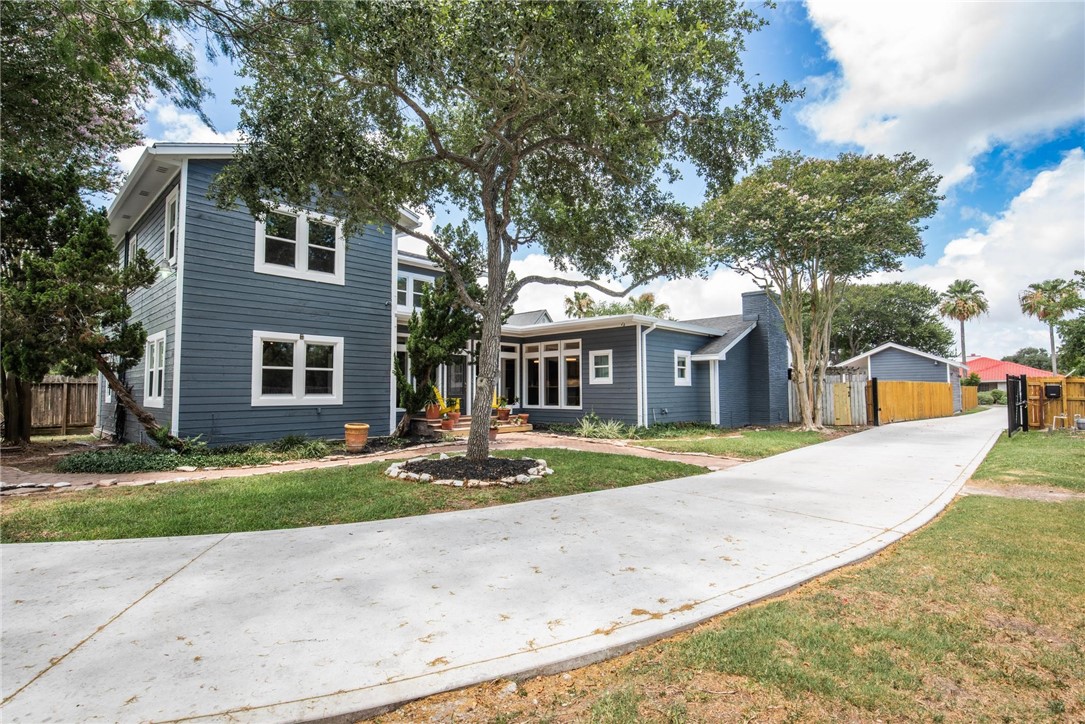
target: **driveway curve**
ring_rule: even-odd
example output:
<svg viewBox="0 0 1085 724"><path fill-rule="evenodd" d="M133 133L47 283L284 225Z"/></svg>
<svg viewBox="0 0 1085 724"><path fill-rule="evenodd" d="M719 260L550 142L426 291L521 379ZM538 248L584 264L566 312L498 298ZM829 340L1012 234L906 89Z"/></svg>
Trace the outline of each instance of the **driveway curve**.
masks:
<svg viewBox="0 0 1085 724"><path fill-rule="evenodd" d="M726 470L666 482L498 507L352 525L180 538L2 546L3 643L1 716L5 722L88 721L248 721L349 720L408 700L486 680L562 670L614 655L870 555L926 523L948 504L997 438L1003 417L990 413L890 425Z"/></svg>

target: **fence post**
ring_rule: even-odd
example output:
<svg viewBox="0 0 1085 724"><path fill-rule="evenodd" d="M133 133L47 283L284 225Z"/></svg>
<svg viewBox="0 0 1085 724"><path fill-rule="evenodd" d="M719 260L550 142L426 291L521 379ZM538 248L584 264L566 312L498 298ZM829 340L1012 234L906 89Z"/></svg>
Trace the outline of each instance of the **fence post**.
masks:
<svg viewBox="0 0 1085 724"><path fill-rule="evenodd" d="M62 405L61 428L61 436L66 436L69 422L69 414L70 406L69 402L70 390L70 383L66 379L62 384Z"/></svg>
<svg viewBox="0 0 1085 724"><path fill-rule="evenodd" d="M873 425L876 426L880 426L880 413L879 406L878 383L878 377L871 378L871 390Z"/></svg>

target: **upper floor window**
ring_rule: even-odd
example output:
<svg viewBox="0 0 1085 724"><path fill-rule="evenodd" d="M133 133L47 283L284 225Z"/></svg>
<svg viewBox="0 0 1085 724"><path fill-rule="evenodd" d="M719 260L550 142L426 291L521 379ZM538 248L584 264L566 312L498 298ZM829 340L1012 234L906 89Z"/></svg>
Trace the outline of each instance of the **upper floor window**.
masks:
<svg viewBox="0 0 1085 724"><path fill-rule="evenodd" d="M675 350L674 355L674 384L677 386L691 386L691 352L687 351Z"/></svg>
<svg viewBox="0 0 1085 724"><path fill-rule="evenodd" d="M311 212L298 213L282 209L267 213L266 218L256 222L256 240L255 271L262 273L341 285L345 284L345 246L342 225L332 218Z"/></svg>
<svg viewBox="0 0 1085 724"><path fill-rule="evenodd" d="M176 187L167 197L165 209L164 232L164 257L168 263L172 265L176 263L177 246L178 242L179 208L179 193Z"/></svg>
<svg viewBox="0 0 1085 724"><path fill-rule="evenodd" d="M253 331L252 406L325 405L341 405L343 401L343 338L286 333Z"/></svg>
<svg viewBox="0 0 1085 724"><path fill-rule="evenodd" d="M421 308L424 291L432 286L434 280L430 277L418 276L408 273L399 273L397 277L396 300L397 307L408 311Z"/></svg>
<svg viewBox="0 0 1085 724"><path fill-rule="evenodd" d="M163 331L147 337L144 359L144 406L155 408L164 408L164 380L166 349L166 332Z"/></svg>

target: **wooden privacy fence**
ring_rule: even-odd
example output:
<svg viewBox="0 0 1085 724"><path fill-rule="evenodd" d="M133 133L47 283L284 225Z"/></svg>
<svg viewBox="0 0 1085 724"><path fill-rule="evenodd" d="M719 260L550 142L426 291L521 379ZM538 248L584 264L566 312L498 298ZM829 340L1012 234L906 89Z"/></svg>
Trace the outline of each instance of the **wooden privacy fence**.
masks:
<svg viewBox="0 0 1085 724"><path fill-rule="evenodd" d="M865 401L865 390L867 379L865 372L842 367L835 370L830 369L823 382L821 401L823 413L822 419L825 424L846 426L867 424L867 407ZM796 384L791 380L788 387L789 421L793 423L800 422Z"/></svg>
<svg viewBox="0 0 1085 724"><path fill-rule="evenodd" d="M1085 419L1085 377L1026 377L1029 428L1060 427L1073 427L1075 415ZM1048 398L1045 393L1048 385L1058 385L1059 396L1055 398Z"/></svg>
<svg viewBox="0 0 1085 724"><path fill-rule="evenodd" d="M978 397L978 386L968 386L962 385L961 388L962 410L965 411L973 409L979 406Z"/></svg>
<svg viewBox="0 0 1085 724"><path fill-rule="evenodd" d="M949 383L882 380L875 378L868 383L866 396L868 408L868 416L876 424L884 424L900 421L924 419L954 415L954 409L952 388ZM873 409L876 402L877 410Z"/></svg>
<svg viewBox="0 0 1085 724"><path fill-rule="evenodd" d="M59 430L62 435L67 434L69 428L80 428L93 427L97 420L97 393L98 385L96 377L74 378L55 375L47 375L42 382L31 386L31 426L33 430Z"/></svg>

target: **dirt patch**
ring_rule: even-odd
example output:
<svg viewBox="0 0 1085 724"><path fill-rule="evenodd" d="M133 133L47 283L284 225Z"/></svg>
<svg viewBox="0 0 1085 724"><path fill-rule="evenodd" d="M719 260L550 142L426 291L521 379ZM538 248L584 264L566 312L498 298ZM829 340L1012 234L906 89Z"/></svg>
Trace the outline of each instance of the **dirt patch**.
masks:
<svg viewBox="0 0 1085 724"><path fill-rule="evenodd" d="M451 457L444 459L409 461L401 466L404 471L419 474L427 474L436 479L446 479L500 481L504 478L528 475L529 471L537 467L538 461L531 459L521 459L489 458L482 462L469 460L465 457Z"/></svg>
<svg viewBox="0 0 1085 724"><path fill-rule="evenodd" d="M1000 484L991 482L974 480L968 482L961 490L961 495L984 495L1007 498L1031 500L1047 502L1062 502L1078 500L1085 500L1085 493L1082 493L1060 489L1040 486L1013 484Z"/></svg>
<svg viewBox="0 0 1085 724"><path fill-rule="evenodd" d="M53 472L58 461L70 454L114 447L113 443L84 436L74 439L60 438L43 442L34 441L27 447L4 447L0 453L0 461L6 466L16 467L26 472Z"/></svg>

